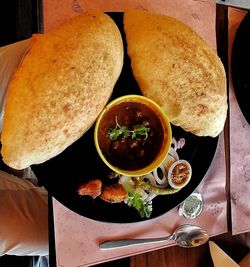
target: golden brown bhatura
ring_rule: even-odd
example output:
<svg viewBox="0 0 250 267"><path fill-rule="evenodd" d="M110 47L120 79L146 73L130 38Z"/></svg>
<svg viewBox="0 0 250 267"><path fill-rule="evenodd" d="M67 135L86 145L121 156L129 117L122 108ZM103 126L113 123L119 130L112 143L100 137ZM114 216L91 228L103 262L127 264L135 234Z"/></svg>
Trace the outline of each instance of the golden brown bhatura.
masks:
<svg viewBox="0 0 250 267"><path fill-rule="evenodd" d="M191 29L176 19L166 16L143 11L129 10L124 14L124 26L128 48L128 53L131 59L132 71L143 95L150 98L159 104L166 112L172 124L182 127L185 131L189 131L198 136L207 136L216 137L223 129L227 113L226 77L223 65L214 50L197 34Z"/></svg>
<svg viewBox="0 0 250 267"><path fill-rule="evenodd" d="M15 73L8 87L8 96L5 111L3 129L1 138L2 146L1 154L5 163L14 169L22 169L34 164L42 163L57 155L82 136L92 125L110 97L114 86L120 74L123 63L123 46L120 33L116 25L109 16L101 12L89 12L78 16L66 22L57 28L47 33L33 36L30 48Z"/></svg>

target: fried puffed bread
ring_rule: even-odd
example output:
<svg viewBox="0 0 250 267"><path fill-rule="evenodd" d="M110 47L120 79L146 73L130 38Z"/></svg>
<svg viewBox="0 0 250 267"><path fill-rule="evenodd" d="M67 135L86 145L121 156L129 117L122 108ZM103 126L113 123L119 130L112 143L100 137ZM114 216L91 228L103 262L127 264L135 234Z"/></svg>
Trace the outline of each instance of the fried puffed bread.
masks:
<svg viewBox="0 0 250 267"><path fill-rule="evenodd" d="M132 69L133 73L144 96L149 97L160 105L167 114L171 123L193 133L199 136L207 136L216 137L223 129L227 113L226 77L223 65L215 52L202 38L191 29L176 19L163 15L155 14L144 11L129 10L124 16L124 26L128 48L128 53L131 59Z"/></svg>
<svg viewBox="0 0 250 267"><path fill-rule="evenodd" d="M92 125L110 97L114 86L120 74L123 63L123 47L121 35L116 25L109 16L101 12L93 12L85 13L70 20L50 32L32 37L31 46L14 75L8 87L8 96L5 111L3 129L1 138L2 146L1 154L5 163L14 169L22 169L34 164L42 163L59 154L84 134Z"/></svg>

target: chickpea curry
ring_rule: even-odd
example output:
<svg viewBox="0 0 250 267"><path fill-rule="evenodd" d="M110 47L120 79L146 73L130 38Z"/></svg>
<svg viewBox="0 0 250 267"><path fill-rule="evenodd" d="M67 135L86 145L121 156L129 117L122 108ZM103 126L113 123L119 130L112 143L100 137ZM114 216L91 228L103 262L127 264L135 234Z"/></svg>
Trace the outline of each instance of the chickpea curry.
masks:
<svg viewBox="0 0 250 267"><path fill-rule="evenodd" d="M160 151L164 138L164 130L160 119L155 111L147 105L140 102L130 101L119 103L110 108L103 117L100 123L98 133L98 141L102 152L105 157L112 165L124 170L132 171L142 169L154 161Z"/></svg>

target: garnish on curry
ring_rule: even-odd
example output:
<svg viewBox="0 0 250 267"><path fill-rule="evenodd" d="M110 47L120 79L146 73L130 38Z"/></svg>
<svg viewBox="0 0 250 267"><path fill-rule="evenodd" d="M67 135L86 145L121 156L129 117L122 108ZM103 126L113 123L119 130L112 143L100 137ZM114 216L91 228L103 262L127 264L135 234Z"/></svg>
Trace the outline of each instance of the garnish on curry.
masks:
<svg viewBox="0 0 250 267"><path fill-rule="evenodd" d="M161 121L156 112L155 112L148 106L140 102L130 101L115 104L103 117L99 126L98 139L101 150L106 159L113 165L124 170L129 170L129 171L141 169L153 162L161 148L164 137L164 130Z"/></svg>

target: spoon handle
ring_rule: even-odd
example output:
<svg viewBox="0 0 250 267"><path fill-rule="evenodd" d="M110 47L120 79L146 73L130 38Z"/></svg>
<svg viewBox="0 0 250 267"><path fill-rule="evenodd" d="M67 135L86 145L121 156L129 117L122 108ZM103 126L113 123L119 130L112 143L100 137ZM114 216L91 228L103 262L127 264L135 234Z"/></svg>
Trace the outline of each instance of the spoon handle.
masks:
<svg viewBox="0 0 250 267"><path fill-rule="evenodd" d="M139 244L163 242L167 240L168 240L172 239L172 235L169 236L160 238L142 239L128 239L120 240L106 241L100 244L99 247L102 249L111 249L124 247L137 245Z"/></svg>

